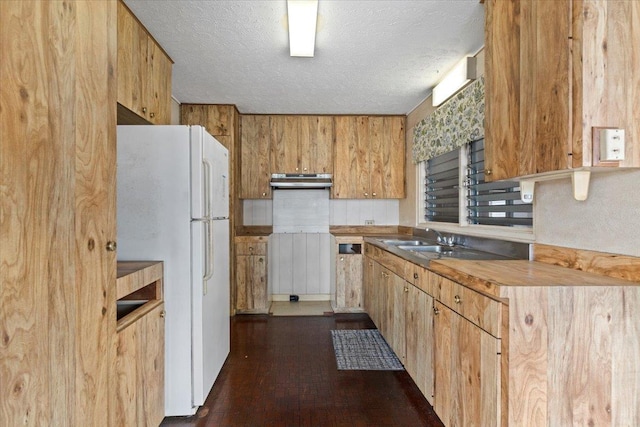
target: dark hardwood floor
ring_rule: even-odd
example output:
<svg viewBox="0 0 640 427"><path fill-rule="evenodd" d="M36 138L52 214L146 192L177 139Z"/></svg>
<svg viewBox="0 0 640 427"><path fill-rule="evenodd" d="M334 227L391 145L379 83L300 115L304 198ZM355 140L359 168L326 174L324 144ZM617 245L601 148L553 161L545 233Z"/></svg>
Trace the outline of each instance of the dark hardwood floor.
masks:
<svg viewBox="0 0 640 427"><path fill-rule="evenodd" d="M278 317L263 315L238 315L231 319L231 352L205 404L192 418L165 418L162 426L311 426L315 427L336 426L443 426L406 371L337 371L330 330L335 329L363 329L376 327L366 314L337 314L332 316Z"/></svg>

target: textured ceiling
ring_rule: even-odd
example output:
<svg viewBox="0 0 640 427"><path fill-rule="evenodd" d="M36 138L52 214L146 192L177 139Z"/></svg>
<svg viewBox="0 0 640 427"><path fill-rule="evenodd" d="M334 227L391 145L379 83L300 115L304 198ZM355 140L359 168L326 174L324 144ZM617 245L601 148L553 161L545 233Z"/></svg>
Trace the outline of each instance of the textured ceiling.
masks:
<svg viewBox="0 0 640 427"><path fill-rule="evenodd" d="M181 103L235 104L241 113L394 114L406 114L426 98L443 74L465 55L475 54L483 45L484 8L477 0L319 0L319 22L316 40L315 58L289 58L285 0L221 0L199 1L173 0L125 0L125 2L174 60L173 75L173 95Z"/></svg>

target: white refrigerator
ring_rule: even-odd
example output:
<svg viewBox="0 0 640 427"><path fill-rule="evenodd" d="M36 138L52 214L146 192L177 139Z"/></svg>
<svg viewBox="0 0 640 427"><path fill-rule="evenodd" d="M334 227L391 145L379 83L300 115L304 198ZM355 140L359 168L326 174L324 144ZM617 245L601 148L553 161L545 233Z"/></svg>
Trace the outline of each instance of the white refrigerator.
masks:
<svg viewBox="0 0 640 427"><path fill-rule="evenodd" d="M165 416L191 416L204 402L230 350L229 275L229 237L228 150L200 126L117 126L117 206L118 260L164 260L165 338Z"/></svg>

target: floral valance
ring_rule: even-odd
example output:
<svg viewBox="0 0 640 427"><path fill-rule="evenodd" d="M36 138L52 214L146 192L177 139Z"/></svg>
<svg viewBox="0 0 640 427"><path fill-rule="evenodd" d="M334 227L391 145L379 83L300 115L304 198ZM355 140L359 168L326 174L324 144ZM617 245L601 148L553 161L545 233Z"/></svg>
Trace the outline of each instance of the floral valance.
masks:
<svg viewBox="0 0 640 427"><path fill-rule="evenodd" d="M485 97L484 78L481 77L462 90L427 117L418 123L414 128L413 159L415 163L420 162L456 149L467 143L484 137L484 121Z"/></svg>

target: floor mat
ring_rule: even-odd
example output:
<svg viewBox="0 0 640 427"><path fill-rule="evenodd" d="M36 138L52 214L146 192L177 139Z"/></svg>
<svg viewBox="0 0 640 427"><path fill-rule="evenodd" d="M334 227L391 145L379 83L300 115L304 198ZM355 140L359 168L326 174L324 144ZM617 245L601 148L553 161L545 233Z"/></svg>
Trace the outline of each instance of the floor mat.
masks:
<svg viewBox="0 0 640 427"><path fill-rule="evenodd" d="M403 366L393 351L381 335L378 329L364 329L362 330L331 330L331 332L338 370L404 370Z"/></svg>

